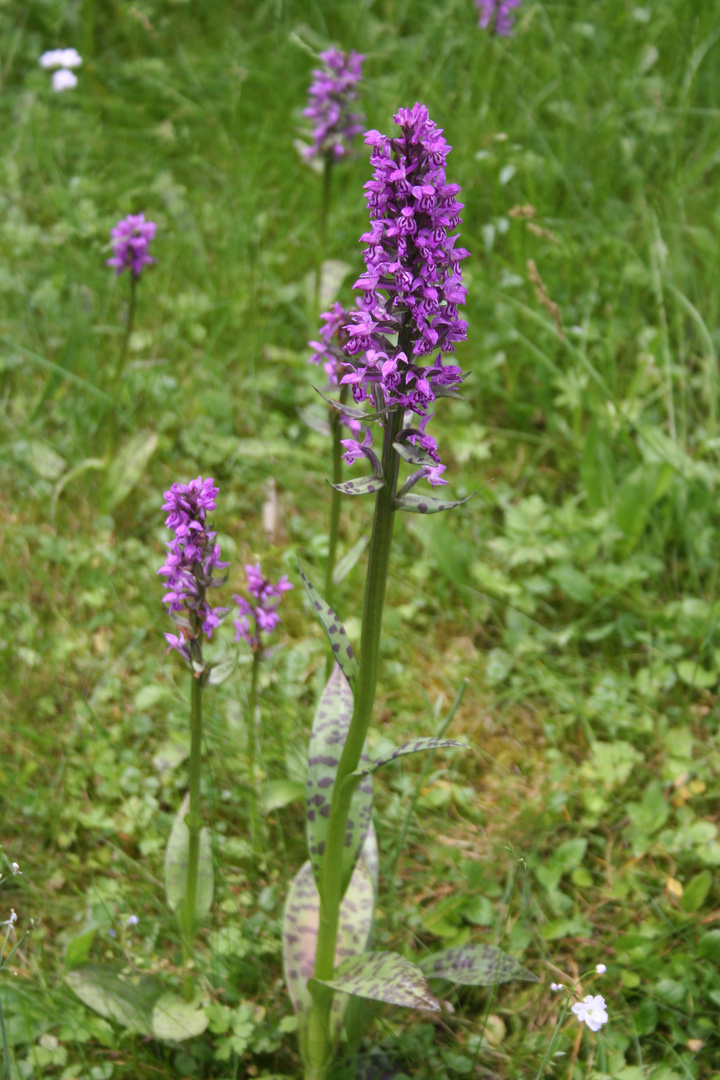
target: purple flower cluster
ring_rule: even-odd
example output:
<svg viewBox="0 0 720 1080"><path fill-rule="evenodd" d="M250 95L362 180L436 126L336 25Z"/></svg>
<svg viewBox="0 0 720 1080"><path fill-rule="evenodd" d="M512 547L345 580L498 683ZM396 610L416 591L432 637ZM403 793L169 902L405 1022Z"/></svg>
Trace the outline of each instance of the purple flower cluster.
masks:
<svg viewBox="0 0 720 1080"><path fill-rule="evenodd" d="M343 353L343 348L349 339L345 327L349 322L352 315L337 301L330 311L322 313L320 317L323 323L319 333L320 341L310 341L308 346L314 350L309 362L322 364L330 386L337 386L344 372L348 370L346 358Z"/></svg>
<svg viewBox="0 0 720 1080"><path fill-rule="evenodd" d="M512 36L514 21L510 11L520 6L522 0L475 0L480 13L479 28L486 29L492 24L492 29L495 34L501 36Z"/></svg>
<svg viewBox="0 0 720 1080"><path fill-rule="evenodd" d="M294 588L284 574L275 585L263 575L259 563L245 565L247 589L255 601L254 605L244 597L237 595L232 596L240 611L240 617L233 619L236 632L235 641L244 639L254 652L262 645L261 635L271 633L281 621L277 608L283 593Z"/></svg>
<svg viewBox="0 0 720 1080"><path fill-rule="evenodd" d="M209 605L206 600L207 590L225 583L226 577L217 578L213 576L216 571L225 569L229 564L220 560L220 546L214 542L217 534L207 528L206 514L216 509L216 498L219 491L211 478L203 480L201 476L187 484L174 483L166 493L163 509L169 511L165 524L175 535L167 545L168 551L166 562L157 573L167 579L163 603L168 604L168 611L179 629L179 635L165 633L170 648L179 651L188 664L202 663L202 633L210 639L229 609Z"/></svg>
<svg viewBox="0 0 720 1080"><path fill-rule="evenodd" d="M333 48L320 54L324 67L313 71L313 80L309 92L310 105L302 112L312 123L312 144L302 151L306 158L324 157L332 162L345 156L350 141L363 129L363 117L351 111L349 105L356 97L356 84L361 81L363 56L353 51L348 54Z"/></svg>
<svg viewBox="0 0 720 1080"><path fill-rule="evenodd" d="M115 267L118 275L127 267L135 278L139 277L143 267L156 261L148 253L150 241L154 238L157 226L155 222L145 221L144 213L137 215L129 215L118 222L111 232L114 256L107 260L107 265Z"/></svg>
<svg viewBox="0 0 720 1080"><path fill-rule="evenodd" d="M467 323L458 317L458 306L465 303L466 290L462 283L460 263L470 253L456 245L457 235L448 234L460 224L459 185L446 183L445 164L450 147L422 104L401 110L394 116L402 135L393 139L373 130L364 139L372 148L373 179L365 185L372 229L360 238L368 245L364 253L366 269L354 285L363 292L359 311L352 312L345 328L349 340L344 347L351 369L340 381L351 386L356 403L371 399L378 411L408 409L422 417L421 427L404 433L407 440L425 450L439 467L436 442L425 433L429 405L438 397L451 395L464 378L459 366L443 363L443 353L454 353L455 344L466 339ZM351 460L359 443L345 441ZM442 483L437 469L426 477L433 483ZM438 352L431 364L423 364L421 357Z"/></svg>

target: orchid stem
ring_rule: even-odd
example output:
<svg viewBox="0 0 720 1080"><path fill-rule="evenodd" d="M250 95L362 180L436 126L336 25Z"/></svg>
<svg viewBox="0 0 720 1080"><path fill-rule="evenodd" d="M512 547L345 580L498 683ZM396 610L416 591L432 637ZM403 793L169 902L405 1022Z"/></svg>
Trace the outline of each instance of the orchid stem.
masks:
<svg viewBox="0 0 720 1080"><path fill-rule="evenodd" d="M121 390L122 378L125 370L129 348L130 339L133 331L136 311L137 297L137 275L130 271L130 293L128 311L125 330L121 347L114 373L110 394L113 404L108 431L107 456L109 461L113 457L117 446L118 434L118 400Z"/></svg>
<svg viewBox="0 0 720 1080"><path fill-rule="evenodd" d="M200 811L200 785L202 738L202 690L199 677L193 672L191 676L191 742L189 764L189 811L185 819L188 830L188 857L185 894L183 909L183 933L184 961L186 965L192 961L194 954L194 944L196 917L197 883L202 822ZM186 979L185 984L185 995L189 1000L192 996L192 983Z"/></svg>
<svg viewBox="0 0 720 1080"><path fill-rule="evenodd" d="M253 653L250 691L248 709L249 713L247 734L248 742L248 780L252 791L251 800L251 828L253 853L257 853L259 849L260 828L259 801L256 779L256 755L257 727L256 720L258 679L262 653L259 645Z"/></svg>

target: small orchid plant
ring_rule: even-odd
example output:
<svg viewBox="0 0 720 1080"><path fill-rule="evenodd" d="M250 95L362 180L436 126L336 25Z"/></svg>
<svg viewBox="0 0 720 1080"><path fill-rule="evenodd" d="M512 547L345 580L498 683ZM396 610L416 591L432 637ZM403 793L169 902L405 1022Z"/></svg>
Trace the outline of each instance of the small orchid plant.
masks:
<svg viewBox="0 0 720 1080"><path fill-rule="evenodd" d="M337 321L337 333L325 335L314 357L326 363L333 335L344 352L331 373L340 387L350 387L355 405L328 398L342 419L367 426L363 438L341 439L348 464L364 457L371 472L333 486L344 495L374 495L375 505L365 585L359 662L338 617L301 569L302 582L329 640L334 666L317 708L309 746L306 809L309 859L295 876L286 901L283 929L284 967L289 993L299 1018L300 1046L307 1080L325 1080L344 1033L349 1053L356 1049L362 1027L362 1002L369 1000L439 1012L440 1003L427 982L434 979L489 986L515 978L536 979L511 957L490 946L468 945L430 955L417 964L396 953L371 951L371 941L378 886L378 853L372 822L372 773L402 755L464 745L452 739L416 738L371 761L367 741L378 677L382 619L396 511L435 514L467 501L438 498L413 490L423 481L436 488L447 483L435 438L426 431L438 398L457 396L464 375L458 366L443 361L466 336L467 324L457 313L465 298L460 264L468 254L453 231L460 223L459 185L446 181L445 166L450 147L422 104L396 113L399 136L367 132L374 175L365 185L371 228L363 235L365 270L354 284L361 294L357 310L342 314L337 308L324 316L326 330ZM371 424L382 432L382 447L375 452ZM400 477L401 465L409 465L409 475Z"/></svg>

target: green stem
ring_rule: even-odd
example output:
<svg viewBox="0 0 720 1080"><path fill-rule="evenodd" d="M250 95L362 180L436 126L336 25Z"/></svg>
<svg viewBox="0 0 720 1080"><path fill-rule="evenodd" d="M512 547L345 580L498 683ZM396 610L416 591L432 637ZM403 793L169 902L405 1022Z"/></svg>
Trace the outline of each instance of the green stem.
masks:
<svg viewBox="0 0 720 1080"><path fill-rule="evenodd" d="M258 677L261 659L261 650L259 646L253 653L250 694L248 707L249 712L247 736L248 740L248 779L251 790L251 826L253 851L257 852L259 848L260 827L259 808L259 796L256 781L256 744L257 740L256 721Z"/></svg>
<svg viewBox="0 0 720 1080"><path fill-rule="evenodd" d="M11 1064L9 1042L4 1012L0 993L0 1027L2 1035L2 1039L5 1069L7 1080L11 1080Z"/></svg>
<svg viewBox="0 0 720 1080"><path fill-rule="evenodd" d="M199 678L192 672L191 677L191 743L189 763L189 812L185 819L188 829L188 857L185 896L183 908L183 933L184 961L187 965L193 959L196 915L197 882L202 821L200 813L200 786L202 735L202 690ZM192 986L186 981L186 996L192 997Z"/></svg>
<svg viewBox="0 0 720 1080"><path fill-rule="evenodd" d="M133 330L135 318L137 297L137 277L130 269L130 294L127 320L121 348L113 376L110 394L113 404L108 431L107 458L111 460L117 447L118 431L118 399L120 392L122 379L126 365L130 339Z"/></svg>
<svg viewBox="0 0 720 1080"><path fill-rule="evenodd" d="M320 891L320 914L314 972L314 978L328 980L333 976L340 906L347 883L343 881L342 869L346 827L354 785L342 783L358 766L370 723L376 690L383 611L395 512L394 503L400 459L393 445L402 426L402 410L390 414L385 424L382 457L382 468L385 484L377 494L371 539L364 601L360 651L360 671L354 699L353 716L338 767L329 815ZM308 1057L306 1078L316 1080L324 1078L332 1053L328 1032L333 993L325 988L317 986L313 992L314 1002L308 1022Z"/></svg>
<svg viewBox="0 0 720 1080"><path fill-rule="evenodd" d="M333 607L332 596L334 586L333 579L337 555L341 501L341 493L333 487L331 502L329 529L329 541L328 556L326 566L324 598L329 606ZM329 419L332 441L333 469L333 476L332 483L336 485L342 483L343 472L342 459L343 448L341 443L342 427L341 417L337 410L331 407L329 413Z"/></svg>
<svg viewBox="0 0 720 1080"><path fill-rule="evenodd" d="M322 265L326 251L327 235L327 227L331 198L331 188L333 159L326 155L323 166L322 197L320 212L319 233L319 253L316 271L314 305L316 315L320 313L321 299L321 287Z"/></svg>

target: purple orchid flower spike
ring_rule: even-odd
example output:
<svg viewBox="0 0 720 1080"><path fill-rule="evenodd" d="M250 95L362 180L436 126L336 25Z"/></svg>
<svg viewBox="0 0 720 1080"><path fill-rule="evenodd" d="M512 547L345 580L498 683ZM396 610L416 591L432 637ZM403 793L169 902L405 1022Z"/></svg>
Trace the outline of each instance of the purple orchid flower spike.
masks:
<svg viewBox="0 0 720 1080"><path fill-rule="evenodd" d="M485 29L491 28L495 35L507 37L512 36L513 32L514 19L511 14L512 10L520 6L522 0L476 0L476 5L480 12L479 27Z"/></svg>
<svg viewBox="0 0 720 1080"><path fill-rule="evenodd" d="M247 588L255 603L239 595L232 596L241 614L234 619L236 641L245 640L255 654L263 644L262 635L271 633L279 624L281 620L276 610L283 593L295 587L284 574L275 585L263 575L259 563L245 565Z"/></svg>
<svg viewBox="0 0 720 1080"><path fill-rule="evenodd" d="M215 572L225 570L230 563L221 561L220 546L215 543L216 533L207 528L207 514L215 509L218 490L211 478L204 480L201 476L187 484L176 483L165 493L166 527L175 534L167 545L168 555L158 574L166 578L166 593L162 600L179 629L179 634L165 633L170 650L177 650L189 666L203 666L202 639L203 633L209 640L228 612L228 608L211 606L206 599L207 590L225 584L226 577L215 577Z"/></svg>
<svg viewBox="0 0 720 1080"><path fill-rule="evenodd" d="M365 185L372 228L360 238L367 246L363 256L367 268L354 285L363 295L345 328L348 369L339 381L351 387L356 404L370 399L379 413L401 410L421 417L421 428L405 437L429 453L432 460L419 473L434 485L446 484L435 440L425 434L425 425L431 417L429 406L439 397L453 393L464 379L460 366L443 363L443 355L453 353L457 343L466 339L467 323L458 316L458 307L466 302L460 264L469 254L451 233L460 223L459 185L446 183L445 162L450 148L423 105L417 104L411 109L402 109L393 117L401 129L400 137L390 138L376 131L367 132L365 140L372 148L373 179ZM349 461L360 455L348 444ZM430 364L423 358L434 355Z"/></svg>
<svg viewBox="0 0 720 1080"><path fill-rule="evenodd" d="M144 266L152 264L155 260L148 252L150 243L156 234L157 224L146 220L144 214L138 215L130 215L118 222L111 232L114 255L107 261L107 265L115 267L118 275L125 269L129 269L134 278L138 278Z"/></svg>
<svg viewBox="0 0 720 1080"><path fill-rule="evenodd" d="M357 95L356 88L362 77L363 56L353 51L348 54L334 48L320 54L324 67L313 70L313 80L309 92L310 103L302 112L312 123L312 144L303 150L303 154L307 159L324 158L335 161L345 156L352 139L363 130L363 117L349 109Z"/></svg>

